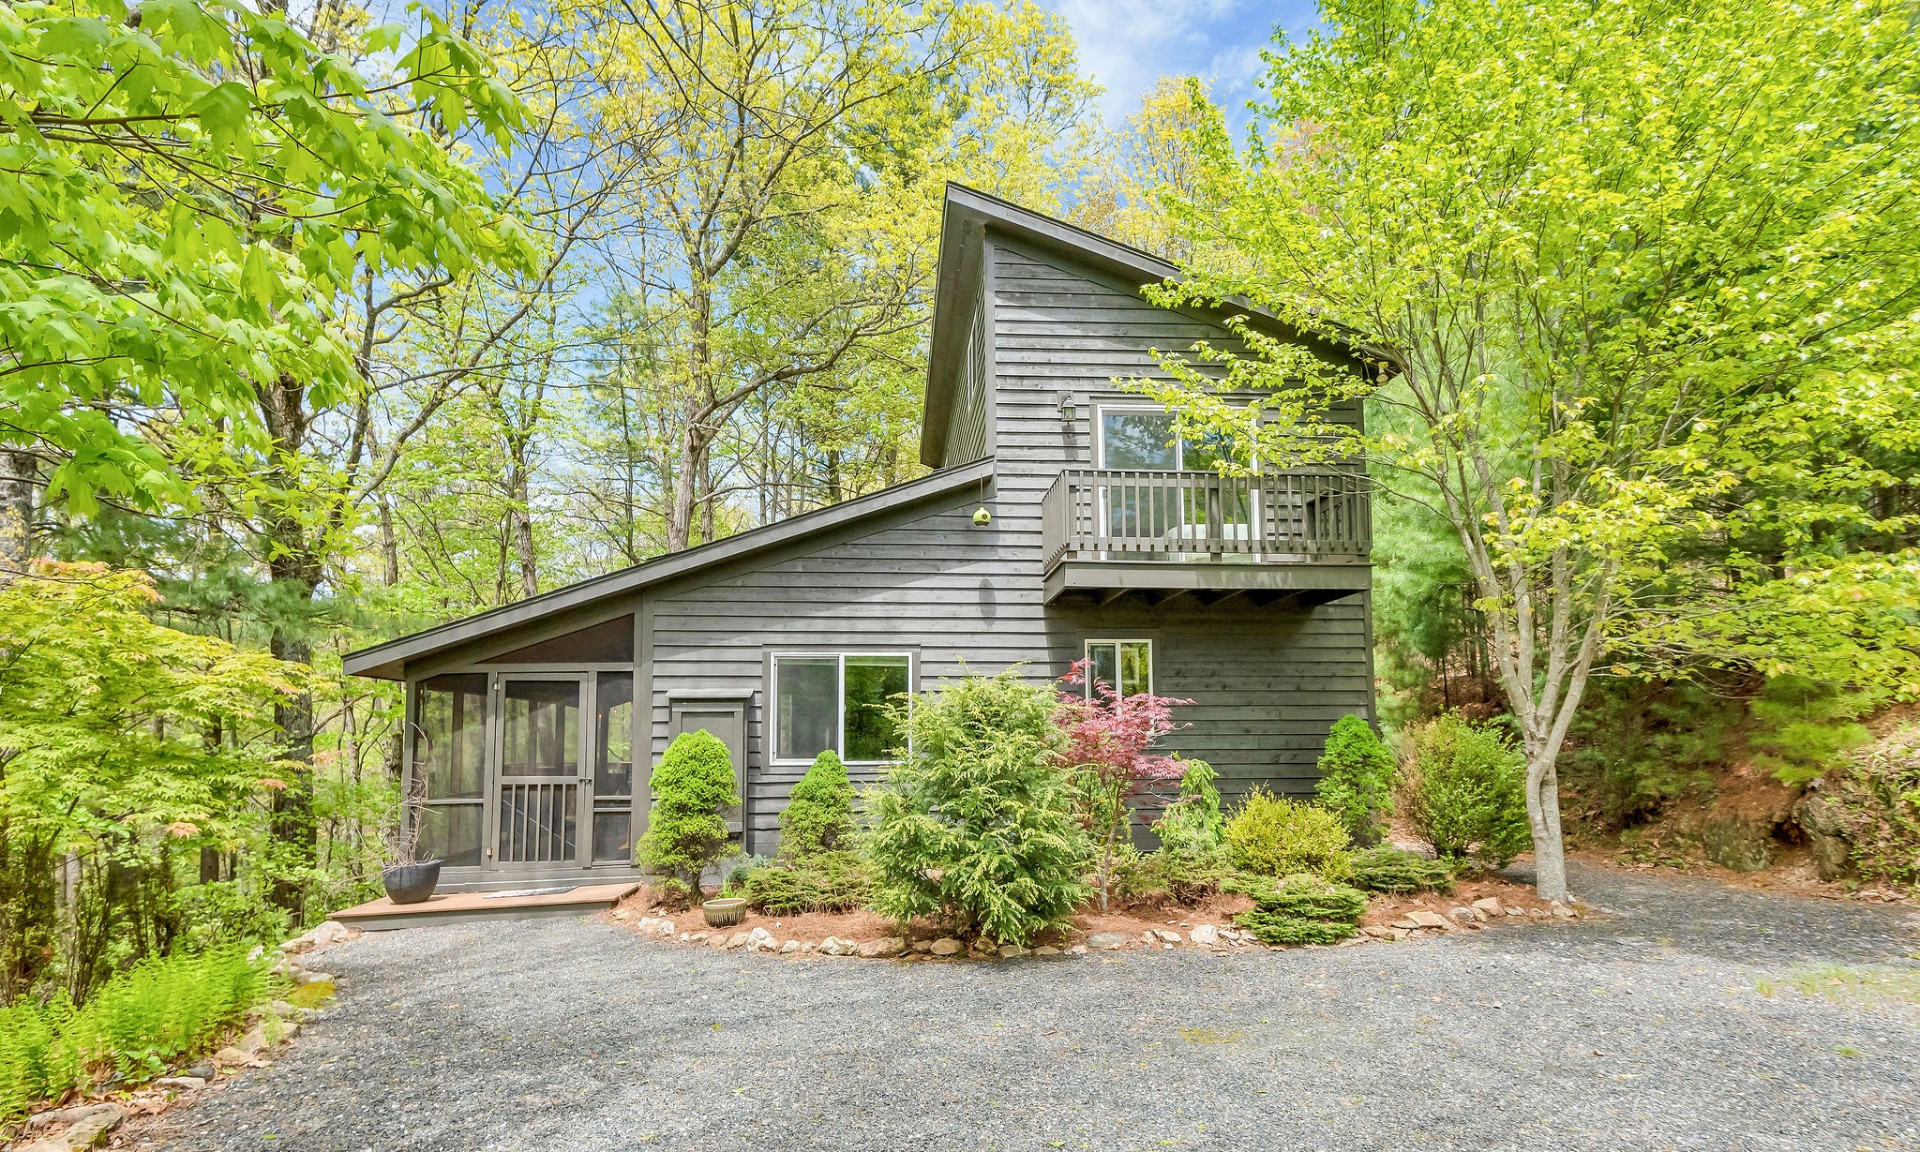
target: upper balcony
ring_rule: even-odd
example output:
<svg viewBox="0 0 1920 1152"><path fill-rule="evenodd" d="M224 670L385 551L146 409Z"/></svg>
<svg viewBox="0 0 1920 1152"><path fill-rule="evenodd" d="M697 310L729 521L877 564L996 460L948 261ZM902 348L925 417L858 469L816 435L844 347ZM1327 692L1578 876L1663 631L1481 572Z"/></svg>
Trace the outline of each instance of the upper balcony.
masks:
<svg viewBox="0 0 1920 1152"><path fill-rule="evenodd" d="M1289 597L1314 604L1370 588L1371 503L1366 476L1356 470L1295 470L1247 477L1224 476L1212 471L1142 471L1075 469L1062 472L1043 499L1043 566L1047 601L1070 599L1106 604L1135 591L1155 603L1187 594L1211 603L1238 596L1259 601Z"/></svg>

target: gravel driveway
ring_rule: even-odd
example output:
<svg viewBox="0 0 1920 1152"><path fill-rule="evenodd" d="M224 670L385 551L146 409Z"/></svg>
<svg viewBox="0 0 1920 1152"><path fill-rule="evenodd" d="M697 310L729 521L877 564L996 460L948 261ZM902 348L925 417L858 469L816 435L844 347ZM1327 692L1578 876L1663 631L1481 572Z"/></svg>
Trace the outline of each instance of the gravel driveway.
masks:
<svg viewBox="0 0 1920 1152"><path fill-rule="evenodd" d="M1404 1149L1847 1149L1920 1148L1920 1006L1759 986L1818 965L1864 966L1920 981L1920 917L1899 910L1745 893L1707 881L1633 878L1592 870L1575 873L1576 891L1617 914L1578 926L1521 925L1423 943L1217 955L1188 950L1063 960L922 965L826 958L787 961L647 943L616 927L583 919L381 933L326 953L326 967L344 977L340 1000L276 1065L173 1115L169 1149L373 1150L896 1149Z"/></svg>

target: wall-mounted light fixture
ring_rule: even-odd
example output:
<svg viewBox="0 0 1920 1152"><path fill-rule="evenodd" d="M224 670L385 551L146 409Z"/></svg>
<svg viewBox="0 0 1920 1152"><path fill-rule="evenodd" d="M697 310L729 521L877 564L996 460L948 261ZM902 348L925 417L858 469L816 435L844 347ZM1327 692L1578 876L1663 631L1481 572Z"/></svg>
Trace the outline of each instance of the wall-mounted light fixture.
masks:
<svg viewBox="0 0 1920 1152"><path fill-rule="evenodd" d="M1058 405L1062 422L1070 428L1076 423L1077 415L1077 406L1072 392L1068 391L1060 393Z"/></svg>

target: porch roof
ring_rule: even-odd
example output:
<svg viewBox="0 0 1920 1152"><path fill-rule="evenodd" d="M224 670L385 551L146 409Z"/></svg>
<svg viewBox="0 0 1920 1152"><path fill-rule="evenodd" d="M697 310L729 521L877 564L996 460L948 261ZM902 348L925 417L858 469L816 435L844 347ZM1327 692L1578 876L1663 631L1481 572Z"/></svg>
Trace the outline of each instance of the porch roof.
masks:
<svg viewBox="0 0 1920 1152"><path fill-rule="evenodd" d="M987 481L993 475L994 459L988 457L690 549L547 592L511 605L470 616L345 655L342 668L351 675L393 680L403 679L406 663L550 616L782 546L804 541L809 537Z"/></svg>

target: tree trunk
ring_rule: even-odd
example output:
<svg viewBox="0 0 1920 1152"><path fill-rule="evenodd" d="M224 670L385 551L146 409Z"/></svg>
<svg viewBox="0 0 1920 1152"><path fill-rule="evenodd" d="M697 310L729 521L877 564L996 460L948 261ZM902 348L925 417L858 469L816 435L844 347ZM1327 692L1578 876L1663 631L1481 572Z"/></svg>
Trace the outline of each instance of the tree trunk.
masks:
<svg viewBox="0 0 1920 1152"><path fill-rule="evenodd" d="M1571 898L1568 887L1557 783L1558 742L1539 757L1529 755L1527 779L1527 799L1529 822L1533 840L1537 893L1542 899L1565 903Z"/></svg>
<svg viewBox="0 0 1920 1152"><path fill-rule="evenodd" d="M0 575L24 572L30 562L32 550L32 527L35 499L36 461L29 453L14 451L0 451Z"/></svg>
<svg viewBox="0 0 1920 1152"><path fill-rule="evenodd" d="M524 457L525 445L515 446L516 460L509 468L509 519L512 541L520 576L520 589L522 598L530 598L538 594L537 558L535 553L530 514L530 487Z"/></svg>
<svg viewBox="0 0 1920 1152"><path fill-rule="evenodd" d="M275 707L275 723L283 745L282 756L295 765L283 788L275 793L269 823L272 838L279 852L270 893L271 903L289 913L297 927L305 925L304 878L298 874L316 865L318 854L318 832L313 806L314 703L310 688L303 688L296 696L284 698ZM281 541L268 567L274 583L291 593L284 602L292 609L292 619L285 608L271 619L269 643L271 654L278 659L311 667L313 654L308 636L309 612L320 580L321 564L302 541ZM300 535L299 525L287 517L275 522L276 535Z"/></svg>

